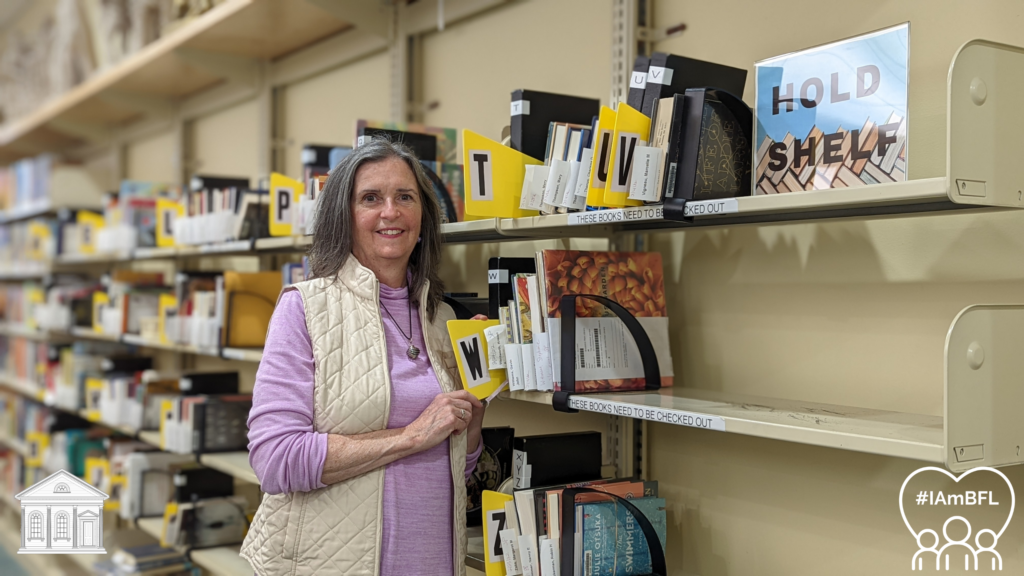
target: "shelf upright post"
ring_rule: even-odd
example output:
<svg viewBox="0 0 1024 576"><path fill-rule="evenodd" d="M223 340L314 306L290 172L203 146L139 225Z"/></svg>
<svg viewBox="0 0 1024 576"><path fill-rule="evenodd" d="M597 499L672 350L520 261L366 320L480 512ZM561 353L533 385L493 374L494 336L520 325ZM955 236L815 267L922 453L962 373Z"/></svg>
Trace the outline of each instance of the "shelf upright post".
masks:
<svg viewBox="0 0 1024 576"><path fill-rule="evenodd" d="M619 102L626 99L633 63L637 55L650 55L653 43L641 39L640 30L648 28L652 26L651 0L613 0L612 8L611 91L609 106L614 109Z"/></svg>

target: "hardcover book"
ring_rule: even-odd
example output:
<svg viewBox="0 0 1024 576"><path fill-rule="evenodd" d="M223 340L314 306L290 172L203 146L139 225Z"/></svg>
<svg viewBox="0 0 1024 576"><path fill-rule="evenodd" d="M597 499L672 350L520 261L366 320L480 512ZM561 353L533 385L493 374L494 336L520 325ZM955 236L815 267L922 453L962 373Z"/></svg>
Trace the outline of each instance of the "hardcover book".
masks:
<svg viewBox="0 0 1024 576"><path fill-rule="evenodd" d="M564 250L544 250L538 253L538 268L543 271L542 299L545 303L548 330L551 334L551 350L553 374L556 384L560 379L560 302L564 295L585 294L605 296L615 301L636 317L647 333L655 350L661 373L661 386L672 386L673 372L668 332L668 319L661 254L651 252L611 252ZM639 350L622 322L605 306L588 299L576 299L576 391L638 390L646 387Z"/></svg>
<svg viewBox="0 0 1024 576"><path fill-rule="evenodd" d="M645 536L631 513L618 502L609 501L582 504L583 529L582 534L582 573L586 576L630 576L648 574L652 571L651 558ZM661 498L639 498L630 502L640 510L653 526L661 542L652 544L664 547L666 538L666 519L665 500Z"/></svg>

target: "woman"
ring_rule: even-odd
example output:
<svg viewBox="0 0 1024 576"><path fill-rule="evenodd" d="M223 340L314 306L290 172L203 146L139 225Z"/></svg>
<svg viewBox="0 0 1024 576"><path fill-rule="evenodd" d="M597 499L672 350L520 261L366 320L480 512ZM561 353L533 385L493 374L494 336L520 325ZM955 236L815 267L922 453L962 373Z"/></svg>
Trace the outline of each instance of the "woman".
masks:
<svg viewBox="0 0 1024 576"><path fill-rule="evenodd" d="M438 276L441 238L438 201L417 159L403 146L376 139L357 148L332 171L320 199L310 256L312 279L284 290L270 324L263 359L258 369L249 421L250 461L265 494L240 552L260 575L344 574L348 575L465 574L465 481L480 455L483 404L462 389L445 323L455 315L441 299L444 290Z"/></svg>

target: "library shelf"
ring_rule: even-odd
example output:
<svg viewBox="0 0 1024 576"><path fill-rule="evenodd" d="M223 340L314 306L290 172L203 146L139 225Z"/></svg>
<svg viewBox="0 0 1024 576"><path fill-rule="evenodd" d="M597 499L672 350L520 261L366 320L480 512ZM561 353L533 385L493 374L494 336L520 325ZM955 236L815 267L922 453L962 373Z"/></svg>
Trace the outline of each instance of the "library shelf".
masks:
<svg viewBox="0 0 1024 576"><path fill-rule="evenodd" d="M163 531L163 517L140 517L135 520L136 526L141 530L159 540L161 539L161 534Z"/></svg>
<svg viewBox="0 0 1024 576"><path fill-rule="evenodd" d="M50 267L47 263L39 262L14 262L15 266L4 266L0 267L0 281L18 281L42 279L51 273Z"/></svg>
<svg viewBox="0 0 1024 576"><path fill-rule="evenodd" d="M674 386L654 392L637 392L578 394L571 397L570 406L578 410L637 418L652 421L813 445L944 464L946 451L942 417L727 393ZM551 405L553 396L551 392L516 391L501 394L510 399Z"/></svg>
<svg viewBox="0 0 1024 576"><path fill-rule="evenodd" d="M655 205L569 214L545 215L511 219L490 218L442 224L443 242L450 244L541 240L580 237L605 237L618 233L639 233L754 224L809 222L838 218L870 218L919 215L969 209L998 209L998 207L956 203L945 178L931 178L852 189L837 189L690 202L687 209L695 215L687 222L664 219L662 205ZM184 258L221 255L256 255L274 253L301 253L307 251L312 242L312 236L286 236L188 246L156 248L146 247L125 251L84 255L60 255L52 262L55 266L70 266L93 263ZM33 264L24 270L0 271L0 281L40 277L50 273L50 266Z"/></svg>
<svg viewBox="0 0 1024 576"><path fill-rule="evenodd" d="M191 551L190 556L193 563L216 575L230 576L246 574L247 575L253 571L246 561L238 556L240 546L225 546ZM159 541L163 530L163 517L151 517L149 518L139 518L135 521L138 528Z"/></svg>
<svg viewBox="0 0 1024 576"><path fill-rule="evenodd" d="M256 484L260 484L248 461L249 451L238 451L236 452L204 453L200 455L199 459L200 463L206 466L223 472L241 480Z"/></svg>
<svg viewBox="0 0 1024 576"><path fill-rule="evenodd" d="M0 444L6 446L17 453L24 458L29 458L30 456L29 450L25 442L17 438L6 436L0 437Z"/></svg>
<svg viewBox="0 0 1024 576"><path fill-rule="evenodd" d="M158 430L143 430L138 432L138 436L139 440L146 443L159 448L161 446L160 433Z"/></svg>
<svg viewBox="0 0 1024 576"><path fill-rule="evenodd" d="M27 339L40 341L49 339L49 335L47 332L30 328L21 323L5 322L0 322L0 336L23 338Z"/></svg>
<svg viewBox="0 0 1024 576"><path fill-rule="evenodd" d="M485 554L482 527L469 527L467 530L468 541L467 546L465 563L467 567L483 572L486 570L484 559Z"/></svg>
<svg viewBox="0 0 1024 576"><path fill-rule="evenodd" d="M36 148L58 150L80 143L73 130L61 131L62 126L85 125L103 130L129 122L146 113L165 115L173 114L175 102L225 81L256 85L260 72L260 60L282 56L351 27L327 11L310 3L285 0L226 0L207 12L181 25L117 64L96 74L66 93L48 101L28 115L6 122L0 129L0 151L15 157L24 156L24 150Z"/></svg>
<svg viewBox="0 0 1024 576"><path fill-rule="evenodd" d="M42 401L44 396L44 391L27 379L4 373L0 373L0 386L18 394L22 395L37 401Z"/></svg>
<svg viewBox="0 0 1024 576"><path fill-rule="evenodd" d="M224 359L251 362L261 362L263 352L262 348L204 347L182 344L158 342L144 338L139 335L131 334L113 335L98 333L91 329L80 327L74 327L69 333L54 331L51 335L62 336L68 335L73 338L121 342L126 345L155 349L172 351L181 353L219 357Z"/></svg>

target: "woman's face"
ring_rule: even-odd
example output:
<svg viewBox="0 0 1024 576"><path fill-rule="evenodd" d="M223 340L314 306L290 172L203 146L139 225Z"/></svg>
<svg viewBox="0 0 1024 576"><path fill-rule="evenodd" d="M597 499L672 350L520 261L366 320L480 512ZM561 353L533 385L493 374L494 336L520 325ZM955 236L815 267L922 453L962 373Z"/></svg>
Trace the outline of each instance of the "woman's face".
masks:
<svg viewBox="0 0 1024 576"><path fill-rule="evenodd" d="M417 181L412 171L405 162L397 158L390 158L381 161L364 163L356 171L353 195L354 242L353 253L361 264L380 274L386 267L399 263L404 268L419 239L422 213L422 206Z"/></svg>

